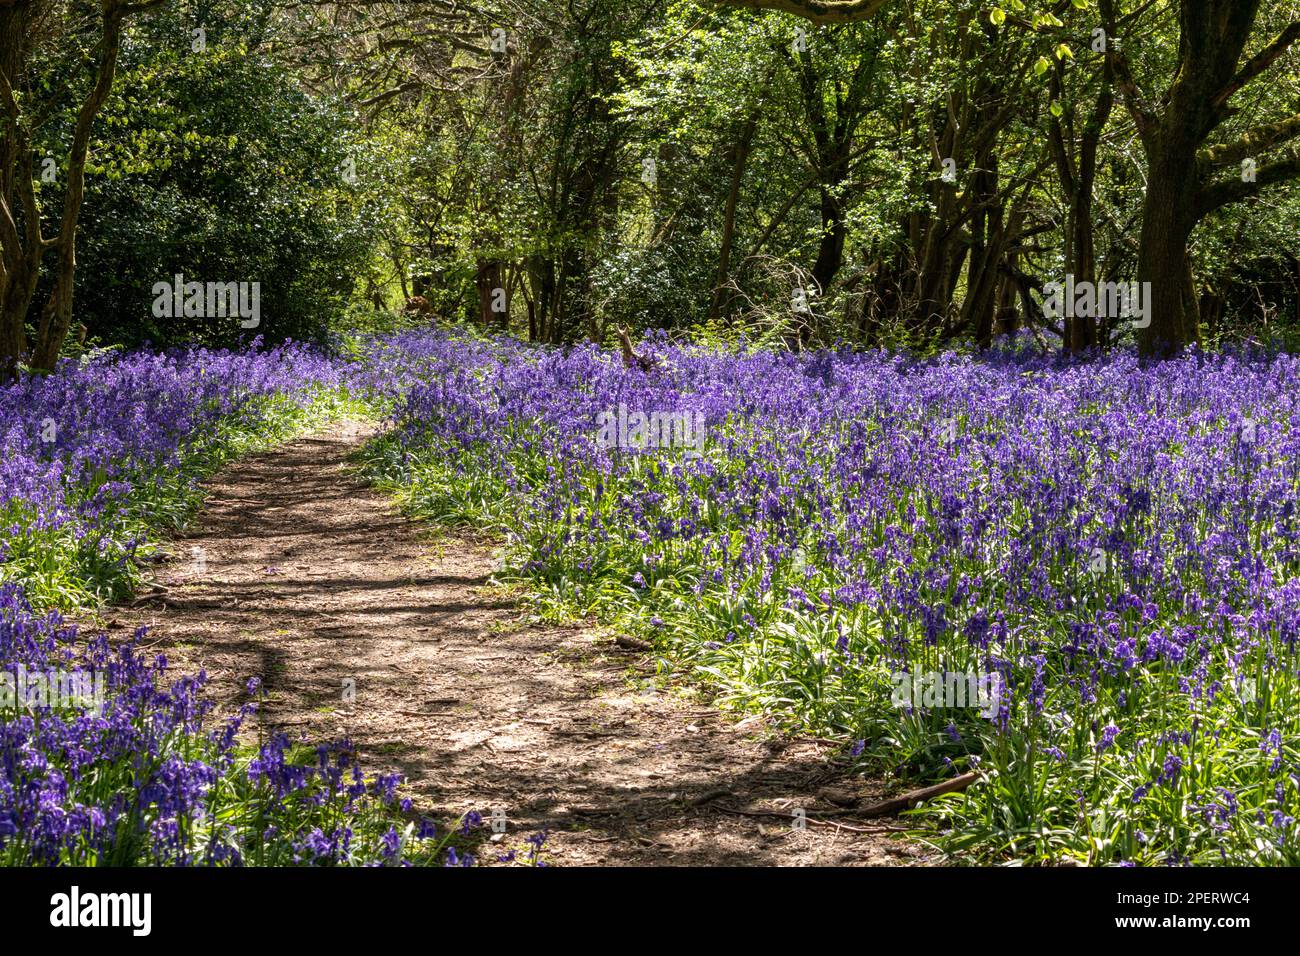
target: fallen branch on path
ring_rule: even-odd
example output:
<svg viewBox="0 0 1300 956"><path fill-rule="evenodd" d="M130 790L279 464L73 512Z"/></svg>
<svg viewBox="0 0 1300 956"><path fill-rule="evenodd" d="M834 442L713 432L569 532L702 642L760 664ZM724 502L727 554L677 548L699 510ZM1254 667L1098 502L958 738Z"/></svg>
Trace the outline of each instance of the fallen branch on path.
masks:
<svg viewBox="0 0 1300 956"><path fill-rule="evenodd" d="M978 779L978 773L970 772L941 783L914 790L859 810L838 810L824 811L822 815L851 814L855 818L870 818L895 815L933 797L966 789ZM811 825L833 827L843 831L861 833L908 832L918 828L883 824L861 827L805 815L802 819ZM743 810L716 803L716 809L729 814L752 817L775 817L791 821L795 817L792 813L764 810ZM722 794L710 791L690 801L689 806L699 806Z"/></svg>
<svg viewBox="0 0 1300 956"><path fill-rule="evenodd" d="M165 600L164 596L169 593L170 589L160 584L154 584L150 592L136 598L131 602L130 606L135 607L143 603L158 600Z"/></svg>
<svg viewBox="0 0 1300 956"><path fill-rule="evenodd" d="M720 788L707 791L687 801L686 806L690 808L698 807L713 800L723 797L732 795L732 791L725 788Z"/></svg>
<svg viewBox="0 0 1300 956"><path fill-rule="evenodd" d="M620 634L615 636L615 644L626 649L641 651L649 651L653 649L653 645L646 641L626 635Z"/></svg>
<svg viewBox="0 0 1300 956"><path fill-rule="evenodd" d="M858 816L867 817L890 816L911 808L923 801L946 793L962 791L978 780L978 772L969 772L938 784L911 791L865 808L858 812Z"/></svg>

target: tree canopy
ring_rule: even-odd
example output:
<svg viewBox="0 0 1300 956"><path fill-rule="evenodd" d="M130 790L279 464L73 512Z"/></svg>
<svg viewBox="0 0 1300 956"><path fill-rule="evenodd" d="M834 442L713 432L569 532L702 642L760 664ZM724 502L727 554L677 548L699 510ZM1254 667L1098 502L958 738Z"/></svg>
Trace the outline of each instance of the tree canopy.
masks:
<svg viewBox="0 0 1300 956"><path fill-rule="evenodd" d="M241 330L158 320L147 312L152 283L173 273L262 282L271 303L261 335L323 338L340 322L388 321L402 307L549 341L612 340L616 325L777 338L796 347L840 340L921 348L964 342L981 349L1008 332L1031 334L1043 348L1079 352L1131 342L1151 358L1229 340L1291 343L1300 317L1296 179L1300 177L1300 21L1293 6L1248 0L1007 0L1001 3L941 0L634 0L353 3L12 0L0 4L0 138L0 357L49 367L76 328L111 341L235 340Z"/></svg>

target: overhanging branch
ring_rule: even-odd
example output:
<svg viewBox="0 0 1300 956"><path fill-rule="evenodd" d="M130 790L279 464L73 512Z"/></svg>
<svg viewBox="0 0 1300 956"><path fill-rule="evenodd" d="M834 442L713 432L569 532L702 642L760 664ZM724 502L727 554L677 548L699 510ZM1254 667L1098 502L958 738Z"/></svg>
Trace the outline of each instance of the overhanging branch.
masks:
<svg viewBox="0 0 1300 956"><path fill-rule="evenodd" d="M1293 153L1288 158L1266 165L1257 170L1253 181L1245 182L1237 179L1218 182L1203 189L1198 202L1198 219L1226 205L1251 197L1267 186L1300 178L1300 154Z"/></svg>
<svg viewBox="0 0 1300 956"><path fill-rule="evenodd" d="M1212 166L1220 166L1236 164L1247 158L1256 157L1300 135L1300 112L1280 121L1251 129L1232 142L1203 149L1198 154L1198 162Z"/></svg>
<svg viewBox="0 0 1300 956"><path fill-rule="evenodd" d="M1300 39L1300 20L1287 26L1276 39L1248 61L1226 85L1216 93L1212 99L1213 106L1216 110L1222 107L1233 95L1266 70L1294 44Z"/></svg>
<svg viewBox="0 0 1300 956"><path fill-rule="evenodd" d="M892 0L716 0L726 6L753 9L772 10L794 14L817 23L838 23L864 21L872 17Z"/></svg>

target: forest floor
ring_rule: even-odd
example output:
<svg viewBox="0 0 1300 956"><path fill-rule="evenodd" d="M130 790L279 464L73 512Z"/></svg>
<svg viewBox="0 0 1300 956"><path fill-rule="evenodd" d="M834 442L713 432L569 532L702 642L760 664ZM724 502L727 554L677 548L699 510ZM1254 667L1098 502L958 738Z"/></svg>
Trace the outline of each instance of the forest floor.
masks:
<svg viewBox="0 0 1300 956"><path fill-rule="evenodd" d="M115 630L147 623L149 652L166 654L177 673L207 672L219 715L246 703L249 678L261 677L267 695L258 713L262 729L278 728L313 742L350 737L368 774L401 772L417 808L444 825L468 811L505 813L506 834L494 839L486 826L477 859L489 864L534 832L548 831L543 860L560 865L912 864L927 860L922 847L882 828L898 821L853 821L853 808L883 797L883 786L843 775L830 760L833 745L779 734L757 716L736 722L682 682L658 677L650 655L622 648L602 629L538 624L515 596L492 580L498 565L491 542L473 534L424 526L402 515L387 496L367 486L348 459L374 431L369 423L343 420L304 438L237 462L207 482L207 505L157 568L155 591L107 613ZM794 825L799 809L810 823Z"/></svg>

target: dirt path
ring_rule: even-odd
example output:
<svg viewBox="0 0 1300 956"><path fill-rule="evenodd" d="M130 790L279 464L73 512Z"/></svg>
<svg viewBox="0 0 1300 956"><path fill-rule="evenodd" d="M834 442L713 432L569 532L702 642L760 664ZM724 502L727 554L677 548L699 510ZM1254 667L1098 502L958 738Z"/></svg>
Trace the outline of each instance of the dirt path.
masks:
<svg viewBox="0 0 1300 956"><path fill-rule="evenodd" d="M388 499L356 478L345 459L370 434L366 425L340 422L319 433L233 465L209 485L209 502L190 537L174 542L174 557L157 570L165 595L113 613L121 624L151 623L151 643L189 672L206 666L213 695L224 709L237 707L249 677L261 677L269 694L262 720L313 740L349 737L357 744L368 772L403 772L418 807L446 820L469 810L503 810L509 824L502 848L518 847L525 835L547 828L546 859L555 864L875 864L919 862L920 850L882 833L860 833L833 826L793 827L793 815L800 807L811 818L844 819L844 807L879 796L858 783L837 778L824 744L778 737L754 719L736 724L715 709L657 684L647 655L624 650L596 630L539 626L490 580L497 563L489 544L461 534L436 538L399 514ZM491 863L498 854L488 845L478 858Z"/></svg>

